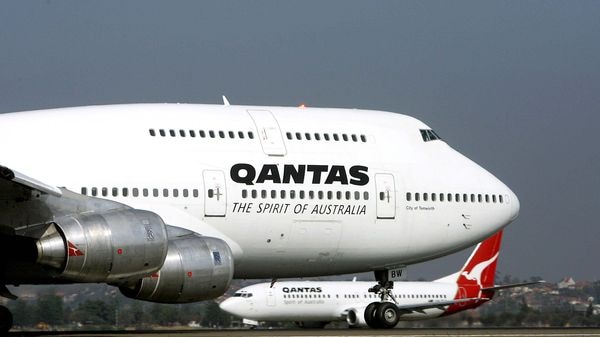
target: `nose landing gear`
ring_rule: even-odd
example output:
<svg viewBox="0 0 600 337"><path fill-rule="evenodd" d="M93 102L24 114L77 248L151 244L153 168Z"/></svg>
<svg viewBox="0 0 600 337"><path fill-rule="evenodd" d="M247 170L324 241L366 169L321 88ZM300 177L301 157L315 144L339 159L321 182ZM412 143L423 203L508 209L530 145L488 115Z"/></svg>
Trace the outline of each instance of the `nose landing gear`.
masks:
<svg viewBox="0 0 600 337"><path fill-rule="evenodd" d="M368 290L380 296L381 302L372 302L365 308L364 315L365 321L369 327L376 329L390 329L396 326L398 322L400 314L396 304L397 303L392 293L393 286L393 282L389 281L387 271L375 271L375 276L378 283ZM393 302L388 301L390 298Z"/></svg>

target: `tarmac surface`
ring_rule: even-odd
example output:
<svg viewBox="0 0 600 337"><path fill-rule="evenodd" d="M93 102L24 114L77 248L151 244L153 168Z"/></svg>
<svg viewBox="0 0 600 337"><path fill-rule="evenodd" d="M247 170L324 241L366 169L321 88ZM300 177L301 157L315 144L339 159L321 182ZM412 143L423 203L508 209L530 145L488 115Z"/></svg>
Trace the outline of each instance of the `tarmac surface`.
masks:
<svg viewBox="0 0 600 337"><path fill-rule="evenodd" d="M438 336L443 337L529 337L559 337L563 336L578 337L600 337L600 328L565 328L561 329L553 328L507 329L401 329L381 330L359 329L339 329L307 330L255 329L257 330L239 329L217 330L187 330L133 331L76 331L68 332L64 331L56 332L12 332L7 336L58 336L81 337L97 336L106 337L157 337L214 337L247 336L261 337L274 336L296 336L301 337L324 336L378 336L382 337L393 336L432 337Z"/></svg>

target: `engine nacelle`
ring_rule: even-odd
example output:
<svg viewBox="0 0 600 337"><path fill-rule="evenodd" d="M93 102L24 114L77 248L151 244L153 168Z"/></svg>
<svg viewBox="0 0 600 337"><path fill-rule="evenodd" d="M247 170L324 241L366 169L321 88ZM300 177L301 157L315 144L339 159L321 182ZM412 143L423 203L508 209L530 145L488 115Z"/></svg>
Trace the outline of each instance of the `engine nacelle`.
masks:
<svg viewBox="0 0 600 337"><path fill-rule="evenodd" d="M93 212L62 217L55 220L48 228L37 243L38 263L56 269L60 278L72 282L123 282L127 280L140 278L160 269L167 255L168 241L166 227L163 221L158 215L147 211L131 209L121 209L97 213Z"/></svg>
<svg viewBox="0 0 600 337"><path fill-rule="evenodd" d="M194 233L170 239L168 249L167 257L162 268L157 272L148 277L143 278L134 284L120 287L121 292L126 296L135 299L161 303L187 303L216 298L224 293L228 288L233 276L234 268L232 251L225 241L217 238L199 236Z"/></svg>
<svg viewBox="0 0 600 337"><path fill-rule="evenodd" d="M350 308L346 314L346 321L351 328L366 327L368 326L365 320L364 316L364 312L366 307L362 307L358 308Z"/></svg>

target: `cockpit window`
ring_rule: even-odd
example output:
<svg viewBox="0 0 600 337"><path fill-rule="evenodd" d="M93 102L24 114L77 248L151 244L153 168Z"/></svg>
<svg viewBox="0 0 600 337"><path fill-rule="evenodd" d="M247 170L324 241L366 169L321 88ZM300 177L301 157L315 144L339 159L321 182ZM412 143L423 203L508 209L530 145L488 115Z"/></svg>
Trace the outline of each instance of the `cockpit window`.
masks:
<svg viewBox="0 0 600 337"><path fill-rule="evenodd" d="M426 142L436 140L441 140L441 137L431 129L421 129L420 132L424 142Z"/></svg>
<svg viewBox="0 0 600 337"><path fill-rule="evenodd" d="M246 293L236 292L238 293L234 293L233 297L239 297L248 298L253 296L253 294L251 293Z"/></svg>

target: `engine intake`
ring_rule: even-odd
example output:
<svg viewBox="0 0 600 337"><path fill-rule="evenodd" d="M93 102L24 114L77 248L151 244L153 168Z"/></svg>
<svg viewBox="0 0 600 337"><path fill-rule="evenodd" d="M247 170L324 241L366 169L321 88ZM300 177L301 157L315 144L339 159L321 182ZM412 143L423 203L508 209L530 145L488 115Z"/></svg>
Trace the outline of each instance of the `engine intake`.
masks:
<svg viewBox="0 0 600 337"><path fill-rule="evenodd" d="M119 287L125 296L135 299L161 303L187 303L216 298L224 293L228 288L233 276L234 268L232 251L225 241L217 238L200 236L196 234L190 234L174 238L169 241L167 257L162 268L157 272L148 277L144 277L134 284Z"/></svg>
<svg viewBox="0 0 600 337"><path fill-rule="evenodd" d="M162 219L154 213L142 210L128 209L122 209L105 212L78 214L59 218L49 226L37 243L37 263L59 270L59 278L73 282L122 282L126 280L139 278L149 274L161 268L167 254L168 242L166 227Z"/></svg>

